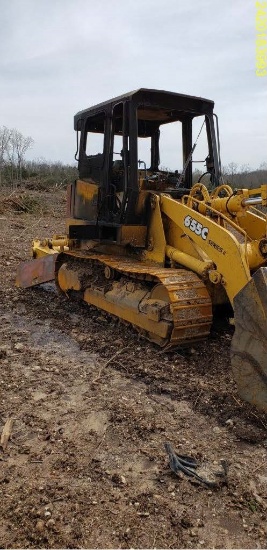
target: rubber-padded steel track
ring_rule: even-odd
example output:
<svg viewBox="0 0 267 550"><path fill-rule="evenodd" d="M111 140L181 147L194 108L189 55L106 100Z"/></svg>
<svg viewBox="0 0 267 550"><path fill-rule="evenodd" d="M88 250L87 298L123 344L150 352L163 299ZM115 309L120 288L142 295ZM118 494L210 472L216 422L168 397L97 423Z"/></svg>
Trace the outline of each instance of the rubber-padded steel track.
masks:
<svg viewBox="0 0 267 550"><path fill-rule="evenodd" d="M194 273L185 269L161 268L154 264L137 260L133 258L91 253L73 252L59 254L57 262L57 271L63 268L63 279L66 279L66 271L75 271L75 259L79 268L79 278L87 281L81 290L83 299L87 302L101 308L126 320L140 329L148 339L168 348L186 344L205 338L209 334L212 320L212 306L210 297L203 281ZM121 279L124 292L112 289L106 292L104 286L100 288L99 281L94 285L94 277L87 276L93 261L93 266L98 265L101 272L101 263L104 269L107 265ZM163 285L165 297L164 299L165 309L162 305L162 300L153 299L153 292L157 285ZM126 297L128 281L134 281L140 284L133 294L133 301ZM79 289L80 283L75 284L63 283L59 281L59 285L66 292ZM159 303L163 312L168 308L168 314L154 314L155 308ZM81 274L81 265L84 266Z"/></svg>

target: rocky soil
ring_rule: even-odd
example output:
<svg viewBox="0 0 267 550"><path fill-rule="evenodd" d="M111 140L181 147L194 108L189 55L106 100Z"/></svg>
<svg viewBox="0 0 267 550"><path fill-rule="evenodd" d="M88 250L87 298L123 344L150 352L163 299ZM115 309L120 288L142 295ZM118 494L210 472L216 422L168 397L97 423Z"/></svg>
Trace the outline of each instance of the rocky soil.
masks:
<svg viewBox="0 0 267 550"><path fill-rule="evenodd" d="M129 327L90 307L63 299L49 286L22 291L14 286L17 263L29 258L31 239L64 232L65 192L56 189L49 193L19 189L13 197L20 196L19 201L32 206L22 210L16 202L0 200L0 435L8 419L13 418L12 433L5 450L0 449L0 548L266 548L267 475L266 470L267 416L241 401L236 391L229 363L229 348L233 329L222 319L217 319L209 339L189 349L166 353L142 339ZM176 475L171 471L164 445L168 440L178 454L194 457L199 465L197 472L216 483L213 487L182 474ZM222 472L222 464L227 466L227 477L216 477L216 472Z"/></svg>

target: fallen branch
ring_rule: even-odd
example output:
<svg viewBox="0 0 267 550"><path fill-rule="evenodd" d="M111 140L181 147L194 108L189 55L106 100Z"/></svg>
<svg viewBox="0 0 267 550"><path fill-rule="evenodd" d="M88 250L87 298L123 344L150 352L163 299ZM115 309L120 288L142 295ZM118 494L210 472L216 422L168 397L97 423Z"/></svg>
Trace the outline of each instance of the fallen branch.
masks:
<svg viewBox="0 0 267 550"><path fill-rule="evenodd" d="M102 368L106 368L115 358L123 352L127 350L128 348L129 347L124 347L126 348L123 348L116 352L102 367Z"/></svg>
<svg viewBox="0 0 267 550"><path fill-rule="evenodd" d="M12 432L13 422L14 424L14 419L12 418L8 418L3 428L1 436L0 444L4 452L6 450L7 444Z"/></svg>
<svg viewBox="0 0 267 550"><path fill-rule="evenodd" d="M266 466L266 460L262 461L252 472L254 474L262 468Z"/></svg>
<svg viewBox="0 0 267 550"><path fill-rule="evenodd" d="M36 226L42 221L43 217L39 218L34 224L31 223L30 225L23 229L23 230L16 238L16 240L19 240L27 230L31 229Z"/></svg>
<svg viewBox="0 0 267 550"><path fill-rule="evenodd" d="M91 384L95 384L101 377L104 370L117 356L128 349L128 347L125 347L116 352L109 360L104 363L100 369L98 374L91 382Z"/></svg>
<svg viewBox="0 0 267 550"><path fill-rule="evenodd" d="M8 204L13 204L13 205L18 207L19 209L23 211L28 210L26 206L21 203L17 198L12 198L11 195L7 197L6 197L1 200L1 204L10 203Z"/></svg>
<svg viewBox="0 0 267 550"><path fill-rule="evenodd" d="M193 408L194 410L199 400L203 393L203 389L202 391L201 389L196 399L193 404Z"/></svg>
<svg viewBox="0 0 267 550"><path fill-rule="evenodd" d="M241 403L233 394L231 395L232 397L238 405L242 408L244 404L245 403Z"/></svg>
<svg viewBox="0 0 267 550"><path fill-rule="evenodd" d="M251 412L251 413L262 425L266 430L267 428L267 427L265 423L259 418L260 417L255 414L256 413Z"/></svg>

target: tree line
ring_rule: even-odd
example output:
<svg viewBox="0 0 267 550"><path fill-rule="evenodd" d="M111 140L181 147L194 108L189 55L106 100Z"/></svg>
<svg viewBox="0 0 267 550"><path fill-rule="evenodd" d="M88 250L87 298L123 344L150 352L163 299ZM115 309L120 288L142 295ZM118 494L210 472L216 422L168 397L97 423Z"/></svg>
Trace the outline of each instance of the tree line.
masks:
<svg viewBox="0 0 267 550"><path fill-rule="evenodd" d="M20 131L2 126L0 129L0 185L6 185L15 186L26 180L28 186L45 189L55 185L66 185L71 181L76 178L78 174L75 166L64 164L60 162L50 162L43 159L39 159L30 161L25 159L26 153L34 145L34 140L29 136L24 136ZM255 188L267 182L267 162L263 163L256 169L251 169L248 164L239 166L237 163L232 162L222 168L222 182L230 184L234 188ZM202 172L196 169L193 173L193 183L197 182ZM210 178L206 177L201 180L204 184L208 184Z"/></svg>
<svg viewBox="0 0 267 550"><path fill-rule="evenodd" d="M236 163L232 162L227 165L222 166L221 175L221 183L227 184L234 188L246 188L250 189L259 187L263 184L267 184L267 163L262 163L259 168L255 169L251 169L248 165L242 165L240 166ZM202 174L202 172L196 169L193 173L193 183L196 183ZM209 176L205 176L201 181L208 186L209 182Z"/></svg>
<svg viewBox="0 0 267 550"><path fill-rule="evenodd" d="M32 137L23 135L20 131L2 126L0 129L0 185L7 185L12 187L16 187L21 183L26 181L28 187L45 189L54 186L60 185L64 186L77 177L77 167L58 162L50 162L42 158L34 160L26 160L26 154L33 145L34 141Z"/></svg>
<svg viewBox="0 0 267 550"><path fill-rule="evenodd" d="M15 180L22 180L22 170L25 159L25 155L29 148L33 145L34 141L30 136L23 136L23 134L15 128L11 129L4 126L0 128L0 184L4 180L8 179L12 182Z"/></svg>

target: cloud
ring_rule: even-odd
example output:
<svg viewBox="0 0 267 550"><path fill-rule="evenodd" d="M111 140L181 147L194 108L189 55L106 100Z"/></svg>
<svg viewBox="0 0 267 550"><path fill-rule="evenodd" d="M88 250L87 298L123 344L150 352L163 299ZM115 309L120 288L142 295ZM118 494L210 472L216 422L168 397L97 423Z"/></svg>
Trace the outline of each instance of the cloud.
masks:
<svg viewBox="0 0 267 550"><path fill-rule="evenodd" d="M187 3L181 0L125 0L100 0L94 3L87 0L23 0L14 0L1 5L0 69L1 73L0 96L0 125L18 128L21 132L34 138L36 144L30 154L72 163L75 146L75 136L73 130L73 115L81 109L139 87L157 88L215 99L216 110L220 120L223 163L236 162L256 166L265 160L267 141L267 123L266 78L256 78L255 73L255 52L254 5L240 0L231 1L209 0Z"/></svg>

